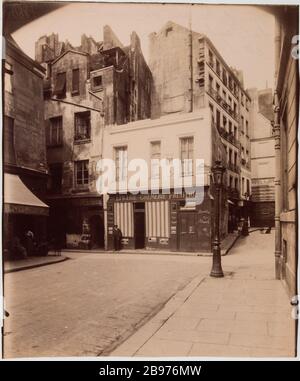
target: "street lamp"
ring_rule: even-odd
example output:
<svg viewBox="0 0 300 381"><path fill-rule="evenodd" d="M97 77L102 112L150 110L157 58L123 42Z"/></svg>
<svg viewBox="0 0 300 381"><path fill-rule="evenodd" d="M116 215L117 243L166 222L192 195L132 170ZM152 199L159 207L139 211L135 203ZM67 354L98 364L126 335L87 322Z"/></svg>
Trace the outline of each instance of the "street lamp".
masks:
<svg viewBox="0 0 300 381"><path fill-rule="evenodd" d="M219 228L220 210L220 197L223 181L223 175L226 168L222 166L221 161L217 160L212 168L212 178L215 190L214 195L214 202L215 220L214 229L213 252L213 260L212 269L210 275L212 277L222 277L224 276L221 264L220 236Z"/></svg>

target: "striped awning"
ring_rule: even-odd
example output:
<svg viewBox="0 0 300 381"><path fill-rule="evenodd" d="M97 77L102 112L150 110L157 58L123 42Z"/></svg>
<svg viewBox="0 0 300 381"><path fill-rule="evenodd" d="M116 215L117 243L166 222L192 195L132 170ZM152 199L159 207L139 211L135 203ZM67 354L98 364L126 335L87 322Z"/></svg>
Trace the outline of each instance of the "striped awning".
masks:
<svg viewBox="0 0 300 381"><path fill-rule="evenodd" d="M4 173L4 212L7 213L17 214L40 215L49 215L49 207L31 192L25 185L21 180L18 175Z"/></svg>

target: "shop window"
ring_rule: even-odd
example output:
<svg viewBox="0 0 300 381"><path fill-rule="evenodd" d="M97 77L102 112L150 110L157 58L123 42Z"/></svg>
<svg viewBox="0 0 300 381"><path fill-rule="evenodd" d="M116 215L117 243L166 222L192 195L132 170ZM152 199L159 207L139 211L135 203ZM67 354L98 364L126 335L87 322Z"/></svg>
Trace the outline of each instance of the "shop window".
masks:
<svg viewBox="0 0 300 381"><path fill-rule="evenodd" d="M55 95L60 98L64 98L66 95L66 74L65 72L61 72L56 75L56 78L54 86L54 95Z"/></svg>
<svg viewBox="0 0 300 381"><path fill-rule="evenodd" d="M81 161L76 161L75 164L75 183L76 187L88 187L89 181L89 161L87 160L83 160Z"/></svg>
<svg viewBox="0 0 300 381"><path fill-rule="evenodd" d="M62 145L62 115L58 117L50 118L49 120L49 124L47 128L46 139L46 143L48 147L58 146Z"/></svg>
<svg viewBox="0 0 300 381"><path fill-rule="evenodd" d="M86 112L75 113L75 136L74 140L77 141L85 140L89 140L91 135L90 120L90 111L86 111Z"/></svg>

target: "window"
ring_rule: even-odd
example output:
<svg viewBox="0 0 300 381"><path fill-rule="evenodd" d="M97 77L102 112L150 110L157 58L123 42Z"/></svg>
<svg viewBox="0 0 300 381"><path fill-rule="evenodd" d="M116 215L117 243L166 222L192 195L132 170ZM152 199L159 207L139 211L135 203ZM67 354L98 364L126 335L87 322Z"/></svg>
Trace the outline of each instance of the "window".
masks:
<svg viewBox="0 0 300 381"><path fill-rule="evenodd" d="M219 110L217 110L216 113L216 121L217 127L219 130L220 126L221 115Z"/></svg>
<svg viewBox="0 0 300 381"><path fill-rule="evenodd" d="M212 91L213 87L213 77L209 75L209 91Z"/></svg>
<svg viewBox="0 0 300 381"><path fill-rule="evenodd" d="M181 154L182 172L183 176L191 176L193 173L193 154L194 138L192 137L188 137L184 138L181 138L181 146L180 144Z"/></svg>
<svg viewBox="0 0 300 381"><path fill-rule="evenodd" d="M229 121L229 134L232 134L232 123L233 122Z"/></svg>
<svg viewBox="0 0 300 381"><path fill-rule="evenodd" d="M93 89L97 89L102 88L103 85L102 80L102 75L97 75L92 78L92 83Z"/></svg>
<svg viewBox="0 0 300 381"><path fill-rule="evenodd" d="M159 178L160 172L160 161L159 163L161 156L161 142L159 141L154 141L156 142L151 142L151 177L154 178Z"/></svg>
<svg viewBox="0 0 300 381"><path fill-rule="evenodd" d="M232 164L232 149L229 149L229 164Z"/></svg>
<svg viewBox="0 0 300 381"><path fill-rule="evenodd" d="M75 186L78 187L87 187L89 183L89 161L87 160L83 160L81 161L76 161L75 164Z"/></svg>
<svg viewBox="0 0 300 381"><path fill-rule="evenodd" d="M116 147L115 150L115 157L116 175L116 181L123 181L127 179L127 146L123 146L121 147Z"/></svg>
<svg viewBox="0 0 300 381"><path fill-rule="evenodd" d="M241 116L241 132L244 133L244 118L245 117Z"/></svg>
<svg viewBox="0 0 300 381"><path fill-rule="evenodd" d="M227 97L226 96L226 92L227 91L223 90L223 100L226 101Z"/></svg>
<svg viewBox="0 0 300 381"><path fill-rule="evenodd" d="M234 138L237 139L237 128L235 125L234 130Z"/></svg>
<svg viewBox="0 0 300 381"><path fill-rule="evenodd" d="M56 194L59 193L61 193L62 185L62 179L63 167L62 163L59 163L55 164L51 164L49 165L50 179L49 191Z"/></svg>
<svg viewBox="0 0 300 381"><path fill-rule="evenodd" d="M226 69L223 69L223 73L222 78L223 76L223 82L227 87L227 74L225 70Z"/></svg>
<svg viewBox="0 0 300 381"><path fill-rule="evenodd" d="M73 69L72 72L72 94L79 94L79 88L80 78L80 74L79 69Z"/></svg>
<svg viewBox="0 0 300 381"><path fill-rule="evenodd" d="M249 136L249 125L248 121L244 122L246 123L246 135Z"/></svg>
<svg viewBox="0 0 300 381"><path fill-rule="evenodd" d="M90 111L85 112L75 113L75 141L86 140L90 139Z"/></svg>
<svg viewBox="0 0 300 381"><path fill-rule="evenodd" d="M244 196L245 190L245 179L243 176L242 181L242 193Z"/></svg>
<svg viewBox="0 0 300 381"><path fill-rule="evenodd" d="M212 121L214 124L214 107L210 102L209 105L211 112Z"/></svg>
<svg viewBox="0 0 300 381"><path fill-rule="evenodd" d="M64 72L60 73L59 72L56 76L56 80L54 86L54 92L52 93L58 97L62 98L66 96L66 73Z"/></svg>
<svg viewBox="0 0 300 381"><path fill-rule="evenodd" d="M216 60L216 72L219 76L221 72L220 67L220 62Z"/></svg>
<svg viewBox="0 0 300 381"><path fill-rule="evenodd" d="M213 68L214 62L213 54L210 50L209 52L209 62L210 66L212 66Z"/></svg>
<svg viewBox="0 0 300 381"><path fill-rule="evenodd" d="M226 131L227 124L227 120L225 116L223 116L223 127Z"/></svg>
<svg viewBox="0 0 300 381"><path fill-rule="evenodd" d="M217 82L216 86L216 90L219 95L220 93L220 86Z"/></svg>
<svg viewBox="0 0 300 381"><path fill-rule="evenodd" d="M237 166L237 152L234 152L234 165Z"/></svg>
<svg viewBox="0 0 300 381"><path fill-rule="evenodd" d="M235 190L238 190L238 178L235 178Z"/></svg>
<svg viewBox="0 0 300 381"><path fill-rule="evenodd" d="M4 120L3 121L4 123L3 128L4 126L3 137L4 158L4 163L7 164L16 164L15 156L14 143L14 119L10 117L6 116L4 116Z"/></svg>
<svg viewBox="0 0 300 381"><path fill-rule="evenodd" d="M251 180L247 179L247 195L250 196L250 181Z"/></svg>
<svg viewBox="0 0 300 381"><path fill-rule="evenodd" d="M229 185L232 190L233 187L233 178L234 177L230 176L229 181Z"/></svg>
<svg viewBox="0 0 300 381"><path fill-rule="evenodd" d="M12 65L7 62L5 62L4 65L4 90L10 93L14 92L13 91L12 78L13 71L12 70Z"/></svg>
<svg viewBox="0 0 300 381"><path fill-rule="evenodd" d="M51 147L52 146L58 146L62 145L62 115L58 117L50 118L49 120L49 124L47 128L46 141L47 146Z"/></svg>

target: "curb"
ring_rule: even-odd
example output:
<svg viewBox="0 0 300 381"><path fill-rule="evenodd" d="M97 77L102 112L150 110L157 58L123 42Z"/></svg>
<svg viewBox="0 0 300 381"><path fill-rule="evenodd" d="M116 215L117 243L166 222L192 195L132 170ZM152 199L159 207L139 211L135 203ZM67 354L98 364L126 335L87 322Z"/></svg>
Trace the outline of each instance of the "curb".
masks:
<svg viewBox="0 0 300 381"><path fill-rule="evenodd" d="M178 291L168 300L160 311L156 315L151 318L141 327L138 330L128 337L114 349L106 355L110 357L131 357L135 356L139 349L148 342L151 338L176 312L186 301L207 277L207 275L203 274L197 276L193 279L182 289Z"/></svg>
<svg viewBox="0 0 300 381"><path fill-rule="evenodd" d="M31 269L45 266L58 263L63 262L69 259L68 257L63 257L54 261L41 263L29 265L27 266L23 266L16 268L9 269L5 270L4 268L4 273L9 273L21 271L29 269Z"/></svg>
<svg viewBox="0 0 300 381"><path fill-rule="evenodd" d="M221 255L224 256L228 254L229 252L233 247L238 240L241 236L242 235L237 235L230 245L226 249L222 250L221 251Z"/></svg>

